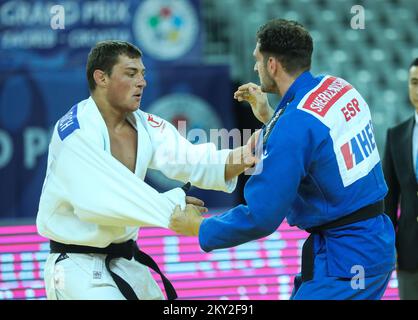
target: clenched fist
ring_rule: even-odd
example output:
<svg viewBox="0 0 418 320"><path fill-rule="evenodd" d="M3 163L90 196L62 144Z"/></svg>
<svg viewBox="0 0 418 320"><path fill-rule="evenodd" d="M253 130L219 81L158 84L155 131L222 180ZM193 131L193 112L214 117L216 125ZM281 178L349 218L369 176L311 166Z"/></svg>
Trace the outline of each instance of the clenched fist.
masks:
<svg viewBox="0 0 418 320"><path fill-rule="evenodd" d="M240 86L234 94L234 98L239 101L247 101L251 106L253 112L256 118L263 123L267 123L271 118L274 112L274 110L270 107L266 93L262 92L260 86L259 86L251 82Z"/></svg>

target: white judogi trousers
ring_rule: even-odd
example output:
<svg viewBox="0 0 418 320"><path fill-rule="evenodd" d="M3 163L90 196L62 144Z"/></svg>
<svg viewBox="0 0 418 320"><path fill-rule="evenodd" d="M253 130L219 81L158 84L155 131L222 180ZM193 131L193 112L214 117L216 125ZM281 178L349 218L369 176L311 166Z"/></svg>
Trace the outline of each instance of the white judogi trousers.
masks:
<svg viewBox="0 0 418 320"><path fill-rule="evenodd" d="M59 259L60 253L54 253L49 255L45 265L44 274L47 298L49 300L125 300L125 298L119 290L105 266L105 261L106 255L102 254L79 254L69 253ZM161 300L165 298L160 288L151 275L149 268L139 263L133 259L129 260L122 258L116 258L109 264L112 270L126 281L133 289L140 300Z"/></svg>

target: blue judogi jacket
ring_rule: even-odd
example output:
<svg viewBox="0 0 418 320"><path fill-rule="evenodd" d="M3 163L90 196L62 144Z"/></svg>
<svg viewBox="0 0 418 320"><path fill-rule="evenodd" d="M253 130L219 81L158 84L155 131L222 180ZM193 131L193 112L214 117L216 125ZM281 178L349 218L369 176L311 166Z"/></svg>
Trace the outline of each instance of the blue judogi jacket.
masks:
<svg viewBox="0 0 418 320"><path fill-rule="evenodd" d="M289 224L304 229L325 224L383 199L387 192L373 130L369 107L357 90L343 79L330 76L315 77L309 72L304 72L294 82L282 98L271 121L278 120L274 125L268 124L263 133L269 135L262 147L259 141L259 148L263 147L261 161L257 165L255 174L247 181L244 192L246 204L235 207L222 214L204 219L200 227L199 240L201 248L207 252L215 249L231 247L266 236L274 232L286 217ZM394 230L389 218L385 214L346 226L325 231L316 241L316 246L325 246L329 276L352 277L351 268L356 265L364 266L365 277L391 271L394 267L395 261Z"/></svg>

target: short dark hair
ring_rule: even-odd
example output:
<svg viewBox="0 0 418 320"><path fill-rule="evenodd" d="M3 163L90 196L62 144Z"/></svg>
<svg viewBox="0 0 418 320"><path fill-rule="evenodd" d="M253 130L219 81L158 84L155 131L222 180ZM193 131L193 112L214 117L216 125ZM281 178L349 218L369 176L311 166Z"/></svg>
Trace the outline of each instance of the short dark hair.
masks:
<svg viewBox="0 0 418 320"><path fill-rule="evenodd" d="M131 58L140 58L142 54L141 50L132 44L128 42L124 41L112 40L105 40L97 43L91 50L88 56L86 68L87 79L89 88L91 92L95 90L96 86L96 83L93 76L94 71L98 69L103 71L109 75L111 75L112 69L114 65L118 62L119 55L125 55Z"/></svg>
<svg viewBox="0 0 418 320"><path fill-rule="evenodd" d="M257 40L260 44L259 49L263 56L272 55L280 61L287 73L292 74L302 71L310 70L311 66L311 60L313 49L313 41L311 36L304 26L295 21L280 19L274 19L261 26L257 32Z"/></svg>
<svg viewBox="0 0 418 320"><path fill-rule="evenodd" d="M418 58L415 58L412 62L409 67L409 69L413 67L414 66L418 66Z"/></svg>

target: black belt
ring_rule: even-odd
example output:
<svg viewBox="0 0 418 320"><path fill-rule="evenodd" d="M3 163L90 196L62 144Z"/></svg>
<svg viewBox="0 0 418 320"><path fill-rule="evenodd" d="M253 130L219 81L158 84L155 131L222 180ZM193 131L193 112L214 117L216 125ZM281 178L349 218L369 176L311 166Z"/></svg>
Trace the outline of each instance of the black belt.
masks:
<svg viewBox="0 0 418 320"><path fill-rule="evenodd" d="M318 226L306 229L306 231L310 234L308 238L305 242L302 249L302 282L312 280L313 276L314 268L314 239L313 235L329 229L335 228L365 220L378 216L384 212L384 203L382 200L371 205L362 208L348 215L334 221Z"/></svg>
<svg viewBox="0 0 418 320"><path fill-rule="evenodd" d="M136 242L133 240L118 244L111 244L107 247L103 248L75 245L70 245L64 244L51 240L50 243L50 249L51 253L63 253L98 254L106 254L107 256L105 260L106 269L111 275L118 288L127 300L139 300L131 286L122 278L110 269L110 263L113 259L122 257L128 260L132 260L132 257L138 262L150 268L160 275L165 289L168 300L173 300L177 298L177 294L172 284L163 274L154 260L148 255L139 249Z"/></svg>

